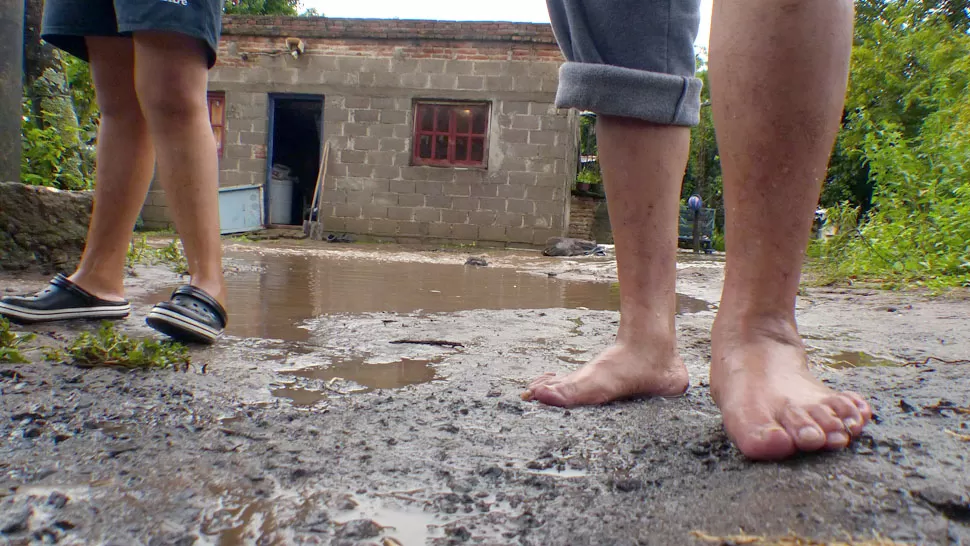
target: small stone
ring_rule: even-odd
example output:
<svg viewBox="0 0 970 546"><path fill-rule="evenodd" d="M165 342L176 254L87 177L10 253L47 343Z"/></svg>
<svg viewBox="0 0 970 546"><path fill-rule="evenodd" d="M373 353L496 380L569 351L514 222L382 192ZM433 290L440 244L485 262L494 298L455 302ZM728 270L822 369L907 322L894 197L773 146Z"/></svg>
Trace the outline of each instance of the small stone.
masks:
<svg viewBox="0 0 970 546"><path fill-rule="evenodd" d="M488 266L488 262L482 257L469 257L466 262L465 265L471 266L482 267Z"/></svg>
<svg viewBox="0 0 970 546"><path fill-rule="evenodd" d="M446 535L454 538L461 542L468 541L472 536L468 529L463 526L456 527L452 527L445 530Z"/></svg>
<svg viewBox="0 0 970 546"><path fill-rule="evenodd" d="M25 429L23 433L23 437L30 439L39 437L42 433L42 427L32 426Z"/></svg>
<svg viewBox="0 0 970 546"><path fill-rule="evenodd" d="M0 515L0 534L13 534L26 530L29 521L32 514L32 508L26 507L19 510L15 510L2 515Z"/></svg>
<svg viewBox="0 0 970 546"><path fill-rule="evenodd" d="M356 500L349 496L346 496L338 501L337 506L338 510L345 511L350 511L356 509L359 505Z"/></svg>
<svg viewBox="0 0 970 546"><path fill-rule="evenodd" d="M381 533L382 527L374 521L367 519L351 520L343 525L337 533L337 538L363 539L376 537Z"/></svg>
<svg viewBox="0 0 970 546"><path fill-rule="evenodd" d="M47 503L57 509L62 509L69 502L69 497L59 492L55 491L56 492L52 492L48 498Z"/></svg>
<svg viewBox="0 0 970 546"><path fill-rule="evenodd" d="M642 489L643 485L642 481L635 479L626 479L615 482L616 489L622 492L630 492Z"/></svg>
<svg viewBox="0 0 970 546"><path fill-rule="evenodd" d="M497 478L501 477L504 473L503 469L497 466L491 466L479 472L480 476L488 478Z"/></svg>

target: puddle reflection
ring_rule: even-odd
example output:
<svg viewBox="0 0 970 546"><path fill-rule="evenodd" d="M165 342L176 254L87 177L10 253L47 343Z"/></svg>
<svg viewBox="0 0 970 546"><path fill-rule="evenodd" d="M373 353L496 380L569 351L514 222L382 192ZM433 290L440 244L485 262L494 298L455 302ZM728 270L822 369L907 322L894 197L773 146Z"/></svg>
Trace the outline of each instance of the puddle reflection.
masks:
<svg viewBox="0 0 970 546"><path fill-rule="evenodd" d="M310 255L262 255L245 252L227 253L227 257L252 266L227 278L229 317L228 334L235 336L300 341L308 340L311 333L300 325L306 320L328 314L381 312L406 313L421 311L431 313L483 309L585 308L592 310L619 310L619 284L570 281L520 272L506 268L420 263L387 263L375 260L356 260ZM678 295L678 313L696 313L710 308L706 301ZM140 300L146 303L156 303L169 297L172 287L168 287Z"/></svg>
<svg viewBox="0 0 970 546"><path fill-rule="evenodd" d="M826 365L831 368L842 369L861 367L892 367L901 366L903 363L893 360L877 357L867 353L859 351L852 351L848 352L843 352L826 357Z"/></svg>

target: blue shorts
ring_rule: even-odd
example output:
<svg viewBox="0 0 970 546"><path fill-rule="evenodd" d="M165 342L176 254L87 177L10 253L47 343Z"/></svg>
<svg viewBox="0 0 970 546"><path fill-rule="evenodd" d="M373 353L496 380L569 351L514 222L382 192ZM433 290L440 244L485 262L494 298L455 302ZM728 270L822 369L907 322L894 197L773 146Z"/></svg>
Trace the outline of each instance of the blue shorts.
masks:
<svg viewBox="0 0 970 546"><path fill-rule="evenodd" d="M223 0L46 0L42 28L42 38L49 43L84 60L88 60L88 53L84 38L90 36L129 36L136 31L165 31L183 34L200 39L207 44L209 68L214 65L221 31Z"/></svg>

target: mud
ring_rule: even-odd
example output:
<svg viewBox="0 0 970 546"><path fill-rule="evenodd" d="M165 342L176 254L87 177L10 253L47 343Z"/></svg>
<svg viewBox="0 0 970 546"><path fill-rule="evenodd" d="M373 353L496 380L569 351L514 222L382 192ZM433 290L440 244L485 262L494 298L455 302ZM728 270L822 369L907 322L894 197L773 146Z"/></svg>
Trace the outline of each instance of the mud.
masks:
<svg viewBox="0 0 970 546"><path fill-rule="evenodd" d="M727 442L708 391L709 334L723 273L723 258L682 255L677 286L687 304L678 318L679 343L696 388L684 399L631 401L598 408L563 410L520 401L519 392L535 373L572 370L609 343L616 328L615 262L608 258L553 259L522 252L291 244L285 246L230 244L232 332L218 347L193 349L194 368L188 373L122 373L39 363L0 367L0 544L473 544L572 545L693 544L690 533L797 535L823 540L883 536L909 544L970 544L970 366L969 309L967 298L835 288L805 289L798 302L799 322L818 373L835 387L859 390L871 399L879 419L847 452L806 457L782 464L750 464ZM179 281L162 270L142 267L128 282L137 309L121 327L133 335L152 335L142 322L150 303ZM47 343L57 343L92 324L35 327ZM20 292L40 278L4 274L0 285ZM866 354L895 364L833 367L835 362L867 363ZM462 267L469 255L486 255L488 268ZM448 341L450 346L392 343L401 340Z"/></svg>

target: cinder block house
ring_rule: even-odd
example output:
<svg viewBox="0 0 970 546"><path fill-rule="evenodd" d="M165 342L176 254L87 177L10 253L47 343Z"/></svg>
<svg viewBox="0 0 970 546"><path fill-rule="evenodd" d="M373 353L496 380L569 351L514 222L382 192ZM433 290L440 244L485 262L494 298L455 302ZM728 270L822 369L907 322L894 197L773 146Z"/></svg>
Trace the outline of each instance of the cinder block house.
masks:
<svg viewBox="0 0 970 546"><path fill-rule="evenodd" d="M570 188L577 170L578 116L575 111L557 109L553 104L561 58L549 25L535 24L226 16L218 63L210 73L209 92L213 129L219 143L223 229L240 206L227 198L238 188L260 196L247 221L263 225L300 225L309 213L324 144L330 144L323 182L321 215L326 231L405 240L453 240L542 245L551 236L565 235L569 222ZM162 193L153 188L142 216L148 225L166 221Z"/></svg>

